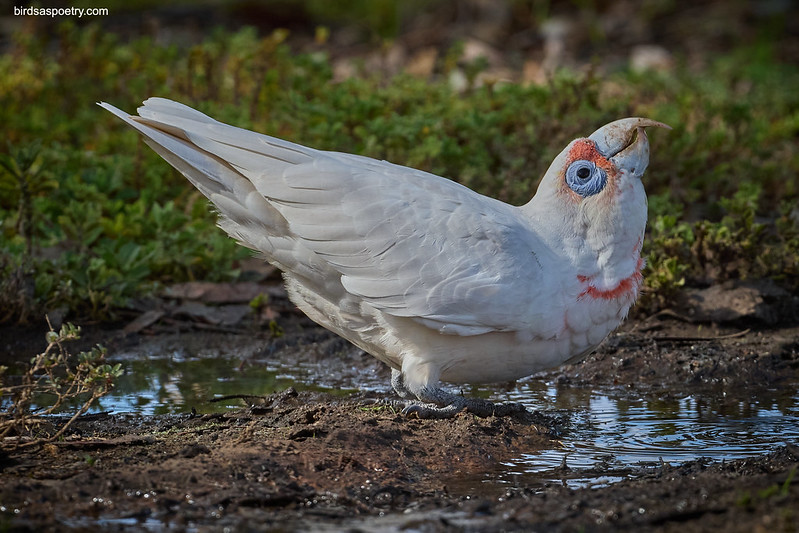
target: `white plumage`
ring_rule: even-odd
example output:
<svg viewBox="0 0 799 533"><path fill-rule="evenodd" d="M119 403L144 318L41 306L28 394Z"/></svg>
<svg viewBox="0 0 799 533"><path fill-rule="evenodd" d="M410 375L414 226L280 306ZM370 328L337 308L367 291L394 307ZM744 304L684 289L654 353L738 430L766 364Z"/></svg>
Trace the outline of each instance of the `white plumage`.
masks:
<svg viewBox="0 0 799 533"><path fill-rule="evenodd" d="M310 318L352 342L394 368L392 383L400 396L437 406L409 402L406 412L424 416L447 417L465 408L481 415L510 412L516 408L456 396L439 389L439 379L456 383L512 380L580 357L594 349L623 318L637 295L641 268L640 251L646 219L646 199L640 179L649 159L644 126L663 126L647 119L624 119L605 126L586 139L575 140L554 161L534 198L523 207L514 207L432 174L352 154L321 151L220 123L191 108L163 98L149 98L133 117L106 103L99 104L142 133L148 145L189 179L219 209L219 226L244 245L258 251L283 272L289 296Z"/></svg>

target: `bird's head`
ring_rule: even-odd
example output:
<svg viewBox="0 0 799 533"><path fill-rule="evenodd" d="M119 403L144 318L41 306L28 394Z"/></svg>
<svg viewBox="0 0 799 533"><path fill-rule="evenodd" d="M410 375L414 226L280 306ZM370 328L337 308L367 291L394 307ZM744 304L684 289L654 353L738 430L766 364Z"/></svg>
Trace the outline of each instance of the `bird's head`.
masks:
<svg viewBox="0 0 799 533"><path fill-rule="evenodd" d="M645 130L648 125L670 129L666 124L644 118L624 118L605 125L587 137L574 140L557 156L541 181L536 195L525 208L530 216L554 230L559 241L574 240L574 246L591 245L595 248L610 244L619 236L630 233L636 239L641 237L646 223L646 197L641 178L649 163L649 145Z"/></svg>

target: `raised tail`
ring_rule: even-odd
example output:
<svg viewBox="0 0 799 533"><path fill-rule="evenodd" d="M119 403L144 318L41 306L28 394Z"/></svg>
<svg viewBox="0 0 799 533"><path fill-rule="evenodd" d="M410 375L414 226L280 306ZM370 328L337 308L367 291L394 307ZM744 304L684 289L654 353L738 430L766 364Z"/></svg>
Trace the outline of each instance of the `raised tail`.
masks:
<svg viewBox="0 0 799 533"><path fill-rule="evenodd" d="M260 237L256 239L248 238L240 229L254 225L260 226L259 230L275 236L286 235L289 230L285 219L255 188L252 183L235 164L235 159L224 158L225 144L207 135L222 129L229 129L243 138L246 130L224 125L199 112L181 104L161 98L149 98L139 110L140 116L130 115L105 102L97 104L115 115L142 134L146 143L157 153L179 171L219 209L220 215L243 227L237 229L221 219L220 224L232 236L251 248L261 249ZM293 162L275 159L278 163L271 170L278 174ZM241 151L241 149L227 145L229 151ZM261 155L261 161L269 159Z"/></svg>

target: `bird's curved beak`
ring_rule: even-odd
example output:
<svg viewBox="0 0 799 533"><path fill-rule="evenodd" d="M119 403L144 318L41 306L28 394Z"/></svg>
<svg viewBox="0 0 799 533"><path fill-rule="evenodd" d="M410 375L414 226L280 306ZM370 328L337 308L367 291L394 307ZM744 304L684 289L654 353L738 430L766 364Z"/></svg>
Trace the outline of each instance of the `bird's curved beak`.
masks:
<svg viewBox="0 0 799 533"><path fill-rule="evenodd" d="M649 144L644 128L649 126L660 127L667 129L672 129L667 125L647 118L625 118L610 123L598 129L587 138L595 142L598 151L604 156L609 159L620 169L625 169L635 176L641 178L649 162Z"/></svg>

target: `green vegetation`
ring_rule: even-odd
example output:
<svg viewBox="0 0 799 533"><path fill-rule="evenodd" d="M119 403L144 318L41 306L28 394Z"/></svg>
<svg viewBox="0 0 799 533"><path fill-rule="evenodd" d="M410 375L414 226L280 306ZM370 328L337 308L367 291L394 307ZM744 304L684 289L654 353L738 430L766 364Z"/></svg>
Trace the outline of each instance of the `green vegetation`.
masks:
<svg viewBox="0 0 799 533"><path fill-rule="evenodd" d="M8 436L35 437L35 440L27 440L25 445L60 438L72 422L88 411L95 401L109 392L113 387L114 380L122 375L121 363L110 365L105 362L105 349L99 345L89 351L73 355L64 347L66 343L79 338L80 328L65 323L57 333L51 328L46 337L48 344L45 351L33 357L26 371L20 376L8 378L9 384L4 378L7 367L0 366L0 441L0 447L7 445L20 445L23 441L19 439L2 440ZM52 426L41 417L53 414L74 402L79 402L79 408L61 427L50 431L46 427Z"/></svg>
<svg viewBox="0 0 799 533"><path fill-rule="evenodd" d="M774 498L785 500L790 497L790 488L797 471L797 467L795 465L788 473L785 480L781 483L776 483L758 491L754 494L750 491L746 491L740 495L736 503L740 507L749 508L753 508L758 502Z"/></svg>
<svg viewBox="0 0 799 533"><path fill-rule="evenodd" d="M546 86L503 84L472 85L460 94L447 83L447 73L458 65L459 47L440 59L441 76L424 80L403 74L387 80L363 68L358 76L336 83L327 54L296 54L285 43L286 31L259 38L250 28L234 33L216 32L201 44L183 50L141 38L126 43L94 26L80 28L64 23L53 42L32 33L19 33L0 61L0 119L7 144L0 149L0 322L39 318L44 310L64 309L73 320L113 318L115 309L167 282L237 279L236 261L249 253L214 227L215 218L203 197L116 119L93 104L103 99L129 111L146 97L156 95L179 100L230 123L320 148L365 154L452 177L477 190L514 203L526 202L555 154L570 140L621 116L646 116L669 123L675 130L652 132L652 159L645 183L651 196L651 222L645 248L648 309L665 304L682 285L749 277L770 277L791 290L799 289L799 217L798 200L799 68L775 61L767 44L741 48L711 62L700 74L682 66L671 74L619 72L606 76L560 73ZM483 63L464 69L472 82Z"/></svg>

